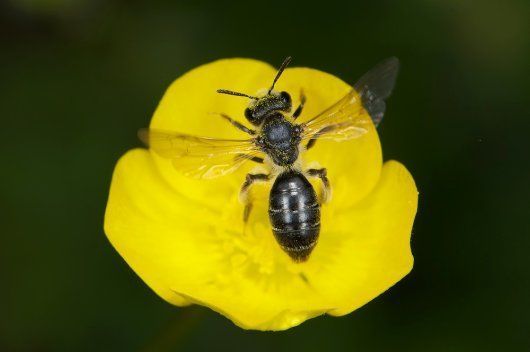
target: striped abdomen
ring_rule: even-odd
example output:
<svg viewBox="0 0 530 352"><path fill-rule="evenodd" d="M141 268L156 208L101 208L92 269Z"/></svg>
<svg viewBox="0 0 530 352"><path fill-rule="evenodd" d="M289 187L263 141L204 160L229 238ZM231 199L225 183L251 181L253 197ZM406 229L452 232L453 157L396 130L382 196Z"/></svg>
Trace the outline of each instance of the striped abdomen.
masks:
<svg viewBox="0 0 530 352"><path fill-rule="evenodd" d="M282 248L294 261L306 261L317 242L320 228L320 208L315 191L304 175L296 171L289 170L280 174L276 179L270 193L269 206L269 216L275 238Z"/></svg>

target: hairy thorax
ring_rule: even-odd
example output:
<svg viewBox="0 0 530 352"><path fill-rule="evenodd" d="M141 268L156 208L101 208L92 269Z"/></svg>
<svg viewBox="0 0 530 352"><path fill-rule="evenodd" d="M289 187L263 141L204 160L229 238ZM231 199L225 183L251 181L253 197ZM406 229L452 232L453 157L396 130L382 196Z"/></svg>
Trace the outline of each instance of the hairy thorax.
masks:
<svg viewBox="0 0 530 352"><path fill-rule="evenodd" d="M286 119L283 114L279 112L275 112L268 115L262 124L259 137L259 141L264 152L269 155L273 163L279 166L287 167L293 165L298 158L299 154L300 134L300 130L299 126L295 125Z"/></svg>

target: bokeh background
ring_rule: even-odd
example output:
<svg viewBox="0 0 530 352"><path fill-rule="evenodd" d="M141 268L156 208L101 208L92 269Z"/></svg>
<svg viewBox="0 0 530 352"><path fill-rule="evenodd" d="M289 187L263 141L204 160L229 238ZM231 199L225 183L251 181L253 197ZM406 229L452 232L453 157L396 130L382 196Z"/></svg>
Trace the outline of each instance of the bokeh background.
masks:
<svg viewBox="0 0 530 352"><path fill-rule="evenodd" d="M451 0L282 2L25 0L0 2L0 351L163 351L186 350L321 351L326 350L391 351L520 351L529 349L530 163L529 153L530 37L530 3L526 0L482 1ZM101 227L114 162L128 149L139 146L136 129L147 125L163 91L175 78L194 67L219 58L239 56L257 58L278 65L286 55L293 55L295 66L309 66L330 72L351 83L381 59L394 55L402 60L402 69L380 133L385 158L401 160L415 177L420 193L419 211L414 225L412 246L416 261L412 273L387 292L346 318L320 317L281 333L248 332L235 327L230 321L202 307L176 308L159 299L129 268L109 244Z"/></svg>

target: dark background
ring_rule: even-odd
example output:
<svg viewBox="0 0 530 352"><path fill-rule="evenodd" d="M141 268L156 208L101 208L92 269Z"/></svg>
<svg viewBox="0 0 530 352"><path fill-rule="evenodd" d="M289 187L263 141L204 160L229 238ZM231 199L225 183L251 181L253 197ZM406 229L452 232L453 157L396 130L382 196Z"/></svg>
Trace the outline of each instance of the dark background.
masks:
<svg viewBox="0 0 530 352"><path fill-rule="evenodd" d="M529 154L530 2L521 0L489 1L440 0L270 3L265 1L222 4L218 1L200 3L60 0L13 0L0 4L0 351L146 351L226 349L309 351L337 350L476 351L525 350L529 348L530 165ZM413 232L414 270L401 283L354 313L343 318L319 317L283 333L246 332L204 307L174 308L155 295L129 268L108 243L101 226L114 162L128 149L139 146L135 130L147 125L163 91L175 78L194 67L219 58L240 56L256 58L278 65L286 55L293 55L295 66L309 66L333 73L351 83L379 60L392 55L400 57L403 67L380 132L385 159L394 158L404 163L413 174L420 192L419 210Z"/></svg>

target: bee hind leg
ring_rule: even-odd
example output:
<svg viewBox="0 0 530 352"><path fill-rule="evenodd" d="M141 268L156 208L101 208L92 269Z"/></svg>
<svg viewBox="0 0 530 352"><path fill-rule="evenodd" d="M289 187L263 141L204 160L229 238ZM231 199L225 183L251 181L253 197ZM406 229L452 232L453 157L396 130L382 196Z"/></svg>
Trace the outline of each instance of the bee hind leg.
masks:
<svg viewBox="0 0 530 352"><path fill-rule="evenodd" d="M248 193L252 185L256 182L264 182L269 180L270 175L261 173L259 174L247 174L246 179L241 188L239 197L241 202L245 205L243 216L243 220L246 225L252 209L252 202L249 197Z"/></svg>
<svg viewBox="0 0 530 352"><path fill-rule="evenodd" d="M322 203L327 203L331 198L331 186L328 178L327 177L327 172L326 168L315 169L313 168L306 171L309 176L313 177L317 177L321 179L323 186L323 190L321 196L320 194L321 202Z"/></svg>
<svg viewBox="0 0 530 352"><path fill-rule="evenodd" d="M243 214L243 220L245 224L248 222L248 219L252 210L253 206L253 205L252 201L248 201L245 205L244 211Z"/></svg>

